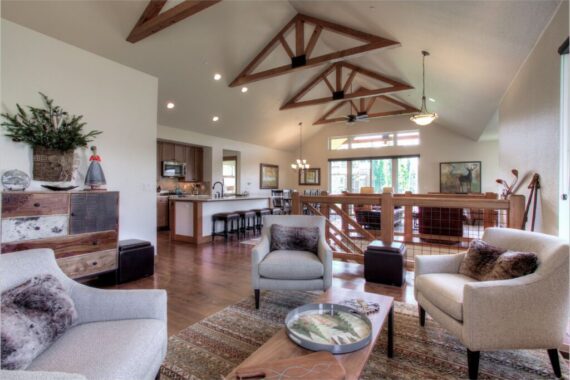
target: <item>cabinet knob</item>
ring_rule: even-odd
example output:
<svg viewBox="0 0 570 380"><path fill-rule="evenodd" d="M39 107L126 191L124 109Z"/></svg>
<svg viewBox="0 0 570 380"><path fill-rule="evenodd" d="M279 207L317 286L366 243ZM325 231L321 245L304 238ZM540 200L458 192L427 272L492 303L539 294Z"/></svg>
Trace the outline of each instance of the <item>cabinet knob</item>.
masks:
<svg viewBox="0 0 570 380"><path fill-rule="evenodd" d="M40 203L37 202L32 205L35 207L40 207Z"/></svg>
<svg viewBox="0 0 570 380"><path fill-rule="evenodd" d="M97 265L97 261L95 261L91 263L93 264L91 265L96 266Z"/></svg>
<svg viewBox="0 0 570 380"><path fill-rule="evenodd" d="M97 241L93 241L92 244L93 246L94 244L94 246L98 244L98 242Z"/></svg>

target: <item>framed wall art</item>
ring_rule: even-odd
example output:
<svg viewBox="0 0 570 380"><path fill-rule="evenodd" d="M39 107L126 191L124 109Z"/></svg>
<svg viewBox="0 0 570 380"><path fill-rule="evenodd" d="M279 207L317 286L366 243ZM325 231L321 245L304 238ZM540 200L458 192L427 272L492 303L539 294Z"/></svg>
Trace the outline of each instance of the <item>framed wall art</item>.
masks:
<svg viewBox="0 0 570 380"><path fill-rule="evenodd" d="M260 189L277 189L279 186L279 166L277 165L260 163Z"/></svg>
<svg viewBox="0 0 570 380"><path fill-rule="evenodd" d="M320 173L320 168L312 168L308 169L299 170L298 177L298 185L316 186L320 186L320 180L321 182Z"/></svg>
<svg viewBox="0 0 570 380"><path fill-rule="evenodd" d="M440 193L479 193L482 191L481 182L481 161L465 161L463 162L444 162L440 163Z"/></svg>

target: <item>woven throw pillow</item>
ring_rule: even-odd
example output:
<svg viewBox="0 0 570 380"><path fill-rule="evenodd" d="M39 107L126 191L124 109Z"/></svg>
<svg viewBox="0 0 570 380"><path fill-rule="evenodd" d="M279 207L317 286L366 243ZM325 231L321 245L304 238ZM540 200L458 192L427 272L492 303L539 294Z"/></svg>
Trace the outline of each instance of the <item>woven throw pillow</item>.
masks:
<svg viewBox="0 0 570 380"><path fill-rule="evenodd" d="M481 240L475 239L471 243L463 261L460 266L459 273L477 280L482 281L510 279L519 277L533 273L538 266L538 259L535 253L527 252L518 252L496 247Z"/></svg>
<svg viewBox="0 0 570 380"><path fill-rule="evenodd" d="M270 229L271 239L270 251L281 250L294 250L311 252L316 254L318 253L319 227L297 227L285 226L277 224L273 224Z"/></svg>
<svg viewBox="0 0 570 380"><path fill-rule="evenodd" d="M47 348L72 325L77 317L77 313L73 301L64 289L60 281L53 276L48 274L36 276L16 287L2 293L0 306L1 318L0 330L1 348L1 368L11 370L26 369L33 360Z"/></svg>

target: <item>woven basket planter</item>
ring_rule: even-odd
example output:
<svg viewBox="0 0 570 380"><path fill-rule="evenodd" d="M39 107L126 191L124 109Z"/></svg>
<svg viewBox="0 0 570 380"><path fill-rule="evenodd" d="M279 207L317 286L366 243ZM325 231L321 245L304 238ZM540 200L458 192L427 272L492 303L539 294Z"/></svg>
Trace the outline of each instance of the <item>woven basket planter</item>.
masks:
<svg viewBox="0 0 570 380"><path fill-rule="evenodd" d="M41 147L33 147L33 179L39 181L60 182L71 181L74 168L74 151L70 150L65 152L58 150Z"/></svg>

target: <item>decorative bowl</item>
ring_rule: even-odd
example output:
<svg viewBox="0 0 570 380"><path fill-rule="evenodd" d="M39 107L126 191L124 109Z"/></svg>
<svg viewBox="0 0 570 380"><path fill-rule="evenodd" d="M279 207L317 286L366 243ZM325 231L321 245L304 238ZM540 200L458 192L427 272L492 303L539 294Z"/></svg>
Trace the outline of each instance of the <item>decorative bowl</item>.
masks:
<svg viewBox="0 0 570 380"><path fill-rule="evenodd" d="M22 171L15 169L9 170L3 173L1 180L2 185L5 190L14 191L23 191L29 186L31 181L29 175Z"/></svg>
<svg viewBox="0 0 570 380"><path fill-rule="evenodd" d="M367 316L350 307L336 304L308 304L297 308L288 313L285 322L287 334L290 339L301 347L314 351L326 351L336 354L349 353L360 349L370 344L372 337L372 324Z"/></svg>

